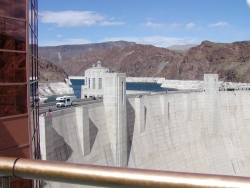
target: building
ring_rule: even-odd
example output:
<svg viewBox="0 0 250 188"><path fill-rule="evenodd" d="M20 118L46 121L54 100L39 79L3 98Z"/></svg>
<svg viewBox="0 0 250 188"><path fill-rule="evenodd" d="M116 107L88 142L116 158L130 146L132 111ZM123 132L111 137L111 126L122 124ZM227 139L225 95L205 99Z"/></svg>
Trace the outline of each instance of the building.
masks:
<svg viewBox="0 0 250 188"><path fill-rule="evenodd" d="M22 158L27 158L40 159L39 134L39 101L37 100L38 74L38 23L37 19L38 15L38 0L0 0L0 131L0 156L4 156ZM34 182L27 180L15 178L11 178L11 187L38 187L40 182Z"/></svg>
<svg viewBox="0 0 250 188"><path fill-rule="evenodd" d="M109 68L103 67L102 68L101 63L99 60L97 63L97 66L94 65L90 68L86 70L85 71L85 85L82 86L81 97L82 98L88 98L93 96L98 97L102 97L103 95L103 86L104 88L103 80L104 74L107 72L109 72Z"/></svg>

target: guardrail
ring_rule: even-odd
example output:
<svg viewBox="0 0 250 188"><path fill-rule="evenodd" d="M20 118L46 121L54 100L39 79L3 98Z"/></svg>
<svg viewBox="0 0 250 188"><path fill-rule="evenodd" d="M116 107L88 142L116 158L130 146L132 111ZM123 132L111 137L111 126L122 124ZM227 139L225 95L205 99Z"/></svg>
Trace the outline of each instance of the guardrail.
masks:
<svg viewBox="0 0 250 188"><path fill-rule="evenodd" d="M57 104L56 103L56 101L53 102L44 103L40 103L39 106L41 107L45 107L53 105ZM89 101L93 100L90 98L85 98L83 99L76 99L76 102Z"/></svg>
<svg viewBox="0 0 250 188"><path fill-rule="evenodd" d="M172 188L176 187L191 188L197 188L201 187L205 188L212 187L235 187L246 188L250 187L250 178L246 177L228 176L221 175L201 174L193 173L173 172L152 170L138 169L124 168L89 165L70 163L36 160L20 158L0 157L0 174L3 178L2 184L3 188L9 188L9 177L13 176L21 178L52 181L83 185L113 187L124 187L163 188Z"/></svg>
<svg viewBox="0 0 250 188"><path fill-rule="evenodd" d="M154 91L142 92L138 91L138 93L125 94L127 95L125 96L129 98L139 96L141 96L139 95L144 96L158 95L173 94L178 94L187 93L191 93L204 92L200 90L177 90L175 91L167 91L169 92L164 91L160 91L158 92Z"/></svg>

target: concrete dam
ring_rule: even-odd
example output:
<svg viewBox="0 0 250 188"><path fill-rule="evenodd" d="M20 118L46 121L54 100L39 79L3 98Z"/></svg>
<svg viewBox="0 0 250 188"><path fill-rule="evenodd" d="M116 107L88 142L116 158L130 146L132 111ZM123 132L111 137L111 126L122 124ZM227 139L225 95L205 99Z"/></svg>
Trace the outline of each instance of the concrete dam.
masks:
<svg viewBox="0 0 250 188"><path fill-rule="evenodd" d="M140 98L126 97L125 74L119 73L107 73L105 77L104 100L102 102L51 112L52 116L40 117L40 132L42 159L46 160L70 162L76 163L134 168L150 169L170 171L190 172L242 176L250 176L250 91L246 90L228 91L218 91L218 75L210 74L204 76L204 92L174 93L144 95ZM46 182L44 187L68 187L68 184L50 182ZM80 187L77 185L70 185L70 187Z"/></svg>

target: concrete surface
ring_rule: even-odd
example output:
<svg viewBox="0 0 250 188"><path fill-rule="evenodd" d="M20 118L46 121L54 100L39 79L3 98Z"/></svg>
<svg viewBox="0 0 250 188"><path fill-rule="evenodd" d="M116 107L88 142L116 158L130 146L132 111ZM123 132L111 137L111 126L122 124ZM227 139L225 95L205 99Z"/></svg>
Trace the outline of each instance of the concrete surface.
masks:
<svg viewBox="0 0 250 188"><path fill-rule="evenodd" d="M250 91L245 90L241 91L219 91L217 87L217 81L213 82L216 76L212 75L208 78L209 82L206 86L205 92L168 94L144 96L141 98L127 98L123 107L118 107L119 99L114 96L110 103L106 101L51 113L51 116L44 117L40 117L41 141L42 158L46 160L50 160L89 164L115 166L124 166L138 168L175 171L244 176L250 176ZM67 184L48 182L45 187L65 187L70 186ZM116 110L111 113L113 105ZM70 185L72 187L81 187L77 185ZM125 113L120 117L118 113ZM112 91L109 96L112 98Z"/></svg>

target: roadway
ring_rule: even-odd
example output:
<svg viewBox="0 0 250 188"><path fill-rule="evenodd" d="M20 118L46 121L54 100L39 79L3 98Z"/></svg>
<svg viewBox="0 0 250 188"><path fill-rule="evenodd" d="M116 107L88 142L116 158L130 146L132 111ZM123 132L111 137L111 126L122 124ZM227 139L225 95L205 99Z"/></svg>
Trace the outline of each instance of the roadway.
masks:
<svg viewBox="0 0 250 188"><path fill-rule="evenodd" d="M103 99L99 100L100 99L94 100L93 100L90 98L86 98L82 99L77 99L74 105L73 106L69 106L60 108L56 107L56 102L45 103L41 103L39 107L39 114L45 114L45 112L48 112L49 108L51 108L53 113L53 111L55 111L62 110L67 108L71 108L84 105L101 102L103 101ZM189 93L192 91L168 91L168 93L164 92L143 92L137 91L137 93L133 93L129 94L126 95L126 98L135 98L141 95L141 97L153 95L171 94L174 93ZM192 92L196 92L198 91L194 91Z"/></svg>
<svg viewBox="0 0 250 188"><path fill-rule="evenodd" d="M104 100L93 100L90 98L88 99L77 99L74 105L65 107L56 107L56 102L45 103L41 103L39 106L39 113L40 115L42 114L46 114L44 113L48 112L49 108L52 109L52 113L54 111L62 110L68 108L73 108L79 106L95 103L101 102Z"/></svg>

